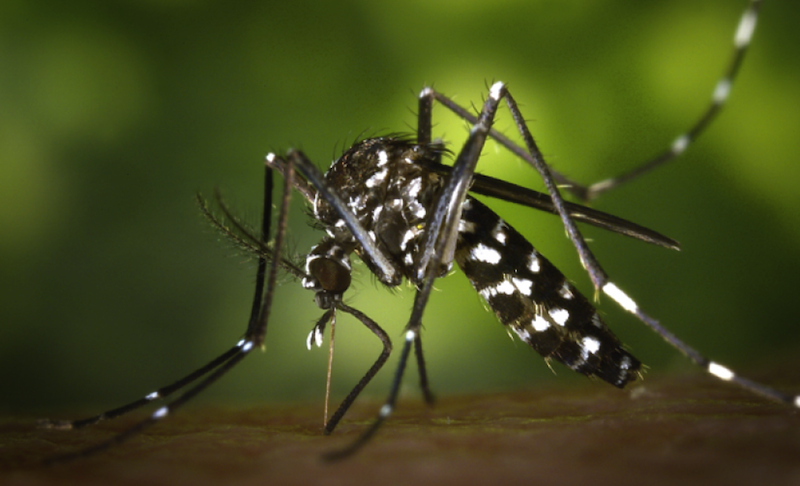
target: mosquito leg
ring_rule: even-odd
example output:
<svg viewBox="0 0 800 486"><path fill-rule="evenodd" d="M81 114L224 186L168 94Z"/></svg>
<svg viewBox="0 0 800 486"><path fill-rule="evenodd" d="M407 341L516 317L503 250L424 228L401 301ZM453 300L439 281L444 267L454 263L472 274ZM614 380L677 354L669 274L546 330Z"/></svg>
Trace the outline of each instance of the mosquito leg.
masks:
<svg viewBox="0 0 800 486"><path fill-rule="evenodd" d="M432 124L432 106L435 92L430 87L425 87L419 95L418 106L417 144L427 144L431 142Z"/></svg>
<svg viewBox="0 0 800 486"><path fill-rule="evenodd" d="M498 82L493 85L481 111L479 118L470 131L468 138L455 161L451 172L445 179L444 186L435 203L427 225L427 230L420 246L422 248L413 281L420 282L431 272L429 267L436 261L432 274L437 279L452 263L457 237L458 224L461 213L461 206L471 183L477 163L494 119L500 100L505 92L504 83ZM409 326L413 330L421 321L411 320ZM428 96L427 90L423 90L423 95Z"/></svg>
<svg viewBox="0 0 800 486"><path fill-rule="evenodd" d="M712 121L728 99L733 82L752 39L757 21L758 13L762 0L751 0L740 20L734 36L734 51L727 69L714 88L711 103L693 126L674 140L669 149L637 168L626 174L599 182L587 187L550 168L552 178L566 190L584 202L595 198L601 194L641 175L681 155L692 141L698 137ZM496 141L518 157L530 163L535 163L528 152L500 132L492 129L489 134ZM434 91L433 96L436 100L460 117L474 124L478 121L476 116L442 94ZM429 94L423 89L423 94Z"/></svg>
<svg viewBox="0 0 800 486"><path fill-rule="evenodd" d="M263 256L259 261L257 275L256 292L246 335L236 346L198 371L177 382L186 385L191 382L186 380L191 377L198 378L203 374L197 374L201 371L213 371L204 379L171 402L155 411L146 419L141 421L125 431L105 441L86 449L54 457L47 460L47 464L66 461L81 457L85 457L107 449L126 440L166 417L210 386L242 360L253 348L262 344L265 335L271 299L277 276L278 263L273 261L267 283L266 293L262 303L262 294L265 284L266 260ZM280 253L283 238L280 229L285 228L288 215L288 206L293 172L290 167L288 175L284 181L284 193L280 211L279 222L274 249L275 255ZM267 168L265 179L265 211L262 222L262 235L268 235L271 221L272 171Z"/></svg>
<svg viewBox="0 0 800 486"><path fill-rule="evenodd" d="M248 338L252 340L256 346L262 346L266 335L269 314L274 294L275 284L279 267L280 257L287 227L290 198L295 177L294 167L290 162L284 173L284 182L280 209L273 247L273 261L267 281L267 289L262 302L259 293L254 301L247 333ZM266 215L271 214L271 176L269 175L270 184L265 184L264 217L262 228L262 236L265 240L269 236L270 219ZM266 266L265 258L259 258L259 280L263 288L263 273ZM266 158L268 162L276 157L271 152ZM267 166L266 170L268 175L273 173ZM260 312L257 310L261 301ZM270 188L268 193L266 187ZM257 282L257 291L259 286Z"/></svg>
<svg viewBox="0 0 800 486"><path fill-rule="evenodd" d="M162 387L140 399L125 405L85 419L70 421L44 419L39 421L38 425L43 428L66 429L76 429L95 424L102 421L115 418L144 406L158 399L162 399L167 397L205 375L230 359L240 351L241 342L199 369L169 385ZM264 231L268 232L271 221L271 207L273 178L272 171L267 170L265 174L265 190L264 219L262 223L262 239L265 239ZM257 318L258 307L263 290L266 263L265 259L259 259L258 274L254 302L254 307L251 312L251 321Z"/></svg>
<svg viewBox="0 0 800 486"><path fill-rule="evenodd" d="M412 344L416 336L416 332L408 330L406 336L399 363L392 384L389 397L381 409L377 417L372 423L367 430L360 435L355 441L345 448L325 454L323 458L330 461L343 459L358 451L361 447L367 443L378 430L382 424L384 420L390 416L394 409L400 385Z"/></svg>
<svg viewBox="0 0 800 486"><path fill-rule="evenodd" d="M739 376L727 368L706 358L661 326L659 322L642 311L635 302L612 283L589 249L571 217L555 184L556 177L545 163L535 143L513 98L503 88L503 93L516 124L525 142L528 152L524 152L504 136L490 130L490 135L536 168L544 181L556 212L560 215L570 238L577 249L582 263L587 270L597 291L601 290L626 310L634 314L643 322L660 335L670 344L708 372L718 378L735 383L753 392L772 399L800 407L800 396L789 395ZM752 35L760 0L754 0L740 22L735 39L737 53L727 74L715 89L714 100L717 106L708 110L713 112L697 125L682 142L677 142L672 146L681 148L704 128L727 97L731 82ZM433 92L435 99L459 115L470 121L477 120L474 116L441 94Z"/></svg>
<svg viewBox="0 0 800 486"><path fill-rule="evenodd" d="M420 385L425 401L428 405L432 405L435 401L435 398L429 386L426 366L422 348L421 337L417 335L414 342L414 349L418 367L420 379Z"/></svg>
<svg viewBox="0 0 800 486"><path fill-rule="evenodd" d="M429 87L425 87L419 95L418 108L417 143L422 144L430 143L432 139L432 108L435 91ZM417 335L414 342L414 349L418 367L418 371L420 379L420 386L426 403L433 404L435 399L430 389L428 379L422 347L421 338Z"/></svg>
<svg viewBox="0 0 800 486"><path fill-rule="evenodd" d="M695 123L685 132L677 137L668 149L655 157L651 160L624 174L595 183L587 187L580 186L574 183L566 189L579 195L586 200L592 200L600 195L642 175L680 156L686 149L709 125L713 121L728 99L732 86L751 41L757 23L758 13L762 0L752 0L740 18L733 40L733 53L727 68L717 83L713 91L710 104Z"/></svg>
<svg viewBox="0 0 800 486"><path fill-rule="evenodd" d="M377 323L361 312L342 303L338 303L337 308L352 315L358 319L380 339L383 345L383 350L377 359L364 376L352 390L339 406L325 426L324 434L329 435L334 429L362 390L367 385L383 366L388 358L392 350L392 344L390 338L385 332Z"/></svg>
<svg viewBox="0 0 800 486"><path fill-rule="evenodd" d="M741 377L728 368L703 356L664 327L655 319L643 312L635 302L612 282L608 282L603 288L604 292L627 311L633 314L671 345L689 358L707 372L719 379L734 383L752 392L773 400L781 402L800 408L800 395L789 395L767 386Z"/></svg>
<svg viewBox="0 0 800 486"><path fill-rule="evenodd" d="M293 185L294 189L300 193L308 203L313 205L316 197L316 190L305 179L295 176ZM283 158L275 156L266 159L265 165L270 168L285 176L286 171L288 164Z"/></svg>
<svg viewBox="0 0 800 486"><path fill-rule="evenodd" d="M578 250L583 265L589 274L597 290L601 290L623 308L634 315L665 339L669 343L711 374L725 381L730 381L769 398L800 407L800 397L795 397L740 377L727 368L702 356L695 350L679 339L665 328L655 319L644 313L634 301L610 280L586 245L582 236L575 226L574 222L563 207L563 200L554 184L529 131L512 97L506 91L506 100L519 129L534 160L542 161L540 173L566 228L571 240Z"/></svg>
<svg viewBox="0 0 800 486"><path fill-rule="evenodd" d="M543 181L549 195L570 239L577 250L582 265L587 271L597 293L608 281L608 276L599 264L583 238L574 221L570 216L565 202L558 189L555 181L540 151L537 146L513 97L504 88L503 93L510 111L530 155L529 163L536 169Z"/></svg>
<svg viewBox="0 0 800 486"><path fill-rule="evenodd" d="M377 416L367 430L362 433L355 441L345 448L323 455L326 460L337 460L345 458L356 452L371 439L381 426L384 421L393 413L399 392L400 387L411 349L419 334L422 314L426 306L436 278L435 264L429 268L428 278L424 280L422 288L416 292L414 303L398 365L390 389L389 395Z"/></svg>
<svg viewBox="0 0 800 486"><path fill-rule="evenodd" d="M37 426L41 428L49 428L62 430L77 429L118 417L149 404L156 400L165 398L210 372L230 359L239 352L239 345L233 347L201 368L173 383L157 390L135 401L92 417L72 421L44 419L38 421Z"/></svg>
<svg viewBox="0 0 800 486"><path fill-rule="evenodd" d="M243 340L234 348L236 352L212 373L199 383L185 392L172 402L156 410L151 416L105 441L85 449L70 453L54 456L44 461L45 465L68 461L83 457L87 457L121 443L136 435L144 429L154 424L164 418L176 409L205 389L244 358L252 348L252 342Z"/></svg>

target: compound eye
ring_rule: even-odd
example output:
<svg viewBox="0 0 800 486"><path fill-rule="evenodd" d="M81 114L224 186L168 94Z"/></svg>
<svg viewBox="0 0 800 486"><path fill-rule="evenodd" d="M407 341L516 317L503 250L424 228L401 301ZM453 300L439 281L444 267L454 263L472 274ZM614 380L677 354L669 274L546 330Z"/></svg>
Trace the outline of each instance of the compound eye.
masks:
<svg viewBox="0 0 800 486"><path fill-rule="evenodd" d="M309 272L319 283L323 290L335 294L342 294L348 289L351 282L351 277L349 269L340 263L330 258L317 258L309 263Z"/></svg>

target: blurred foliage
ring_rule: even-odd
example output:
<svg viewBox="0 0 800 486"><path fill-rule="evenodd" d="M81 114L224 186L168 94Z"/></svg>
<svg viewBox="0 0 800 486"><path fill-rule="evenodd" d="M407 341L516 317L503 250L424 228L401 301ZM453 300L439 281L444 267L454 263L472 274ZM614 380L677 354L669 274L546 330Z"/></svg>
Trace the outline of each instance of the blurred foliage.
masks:
<svg viewBox="0 0 800 486"><path fill-rule="evenodd" d="M428 83L464 104L479 103L492 79L505 81L521 104L534 134L554 167L582 181L594 181L632 167L662 149L701 112L730 54L732 34L745 1L462 1L222 2L213 0L81 1L11 1L0 4L0 379L4 385L0 407L14 410L85 405L112 406L138 397L189 372L234 344L245 328L254 278L254 262L230 249L199 218L193 195L221 186L232 205L257 222L264 153L301 147L322 168L358 135L413 130L417 91ZM795 58L797 7L789 2L768 2L729 104L707 134L679 161L598 201L594 206L653 228L682 241L683 252L671 252L592 229L585 230L610 276L654 316L701 351L742 371L800 350L800 334L792 301L800 272L799 190L800 65ZM586 383L584 378L556 365L557 378L527 346L510 341L461 274L442 280L425 317L425 344L434 391L446 393L533 386L538 382ZM287 278L279 291L264 354L257 353L209 391L206 400L323 399L326 350L305 350L305 338L319 314L309 293ZM493 206L586 291L589 283L556 218L492 201ZM351 319L338 320L334 380L337 393L345 394L379 353L379 342ZM385 292L361 266L348 301L380 322L397 343L412 301L412 291ZM653 373L692 367L636 321L602 299L609 323ZM541 189L534 173L489 142L481 171ZM321 235L308 228L303 206L295 197L290 237L297 254L306 251ZM466 124L440 111L435 112L435 131L457 150L466 135ZM383 394L391 372L383 372L367 393ZM514 133L506 113L495 126ZM416 395L413 365L405 387Z"/></svg>

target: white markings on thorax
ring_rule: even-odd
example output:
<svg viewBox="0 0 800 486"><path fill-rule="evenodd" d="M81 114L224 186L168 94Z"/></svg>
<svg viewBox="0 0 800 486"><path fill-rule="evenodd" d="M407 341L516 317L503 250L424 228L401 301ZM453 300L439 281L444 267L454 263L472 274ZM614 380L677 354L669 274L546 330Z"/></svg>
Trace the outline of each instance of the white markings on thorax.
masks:
<svg viewBox="0 0 800 486"><path fill-rule="evenodd" d="M416 237L420 235L424 227L418 225L409 228L404 234L399 246L402 251L406 251L409 242Z"/></svg>
<svg viewBox="0 0 800 486"><path fill-rule="evenodd" d="M424 219L427 213L425 208L419 201L414 200L409 204L409 208L414 216L420 220Z"/></svg>
<svg viewBox="0 0 800 486"><path fill-rule="evenodd" d="M388 168L383 168L384 169L374 173L366 182L366 187L371 188L381 185L385 180L388 173Z"/></svg>
<svg viewBox="0 0 800 486"><path fill-rule="evenodd" d="M383 209L383 205L377 205L373 211L373 216L372 214L373 221L377 222L378 221Z"/></svg>
<svg viewBox="0 0 800 486"><path fill-rule="evenodd" d="M475 232L476 228L476 223L466 220L462 218L459 222L458 232L462 233L466 233L470 234Z"/></svg>
<svg viewBox="0 0 800 486"><path fill-rule="evenodd" d="M386 151L385 150L381 150L378 154L378 167L382 167L386 165L388 162L388 155Z"/></svg>
<svg viewBox="0 0 800 486"><path fill-rule="evenodd" d="M405 189L406 193L411 198L416 199L421 191L422 183L422 177L418 177L411 180L407 185Z"/></svg>
<svg viewBox="0 0 800 486"><path fill-rule="evenodd" d="M365 205L365 199L363 195L357 195L353 196L349 196L347 206L355 213L359 213L364 209Z"/></svg>

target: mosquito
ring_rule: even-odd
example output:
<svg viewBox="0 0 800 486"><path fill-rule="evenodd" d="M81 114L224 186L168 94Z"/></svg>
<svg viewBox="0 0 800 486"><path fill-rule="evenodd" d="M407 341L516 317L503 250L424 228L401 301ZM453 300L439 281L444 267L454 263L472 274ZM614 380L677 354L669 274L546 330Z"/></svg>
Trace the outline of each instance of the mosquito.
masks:
<svg viewBox="0 0 800 486"><path fill-rule="evenodd" d="M266 156L264 214L260 234L255 234L217 197L222 216L215 216L203 197L198 197L202 211L217 229L258 258L255 295L248 325L242 338L230 349L193 373L134 402L90 418L73 421L43 420L42 426L72 430L114 418L188 388L181 396L156 409L149 417L107 441L90 448L53 459L61 460L93 454L120 442L168 416L222 376L246 356L264 344L278 271L287 271L315 293L315 304L324 312L308 336L307 347L322 345L324 329L340 313L351 315L377 336L383 346L379 356L326 422L323 433L331 434L362 390L382 368L393 349L390 337L375 320L343 302L352 279L351 257L354 253L383 285L392 289L407 280L416 290L413 306L405 328L399 362L386 400L374 420L353 443L326 456L329 460L348 456L366 444L395 409L399 389L413 348L424 400L433 402L424 359L421 332L423 318L434 284L457 264L503 325L547 360L554 360L579 373L600 379L620 389L641 376L642 363L624 347L588 299L516 230L470 192L521 204L558 215L597 294L605 294L712 376L768 398L800 408L800 396L790 395L740 376L727 367L705 357L648 314L606 274L576 225L577 221L670 249L678 249L676 241L629 221L563 199L561 188L586 202L678 157L700 135L727 101L733 81L752 38L761 1L751 0L736 28L732 60L713 91L711 103L691 128L676 138L667 150L631 172L584 187L548 167L509 88L502 82L493 83L477 115L428 86L419 93L416 134L368 138L355 142L322 174L300 150ZM547 191L540 193L505 181L474 173L485 144L489 137L535 168ZM297 191L308 203L316 223L327 235L307 254L304 267L295 263L282 253L291 191ZM471 124L467 141L455 155L431 135L433 108L437 103ZM506 105L523 142L521 146L491 127L502 104ZM273 172L281 173L284 180L274 238L270 242ZM444 165L441 159L453 156L453 165Z"/></svg>

